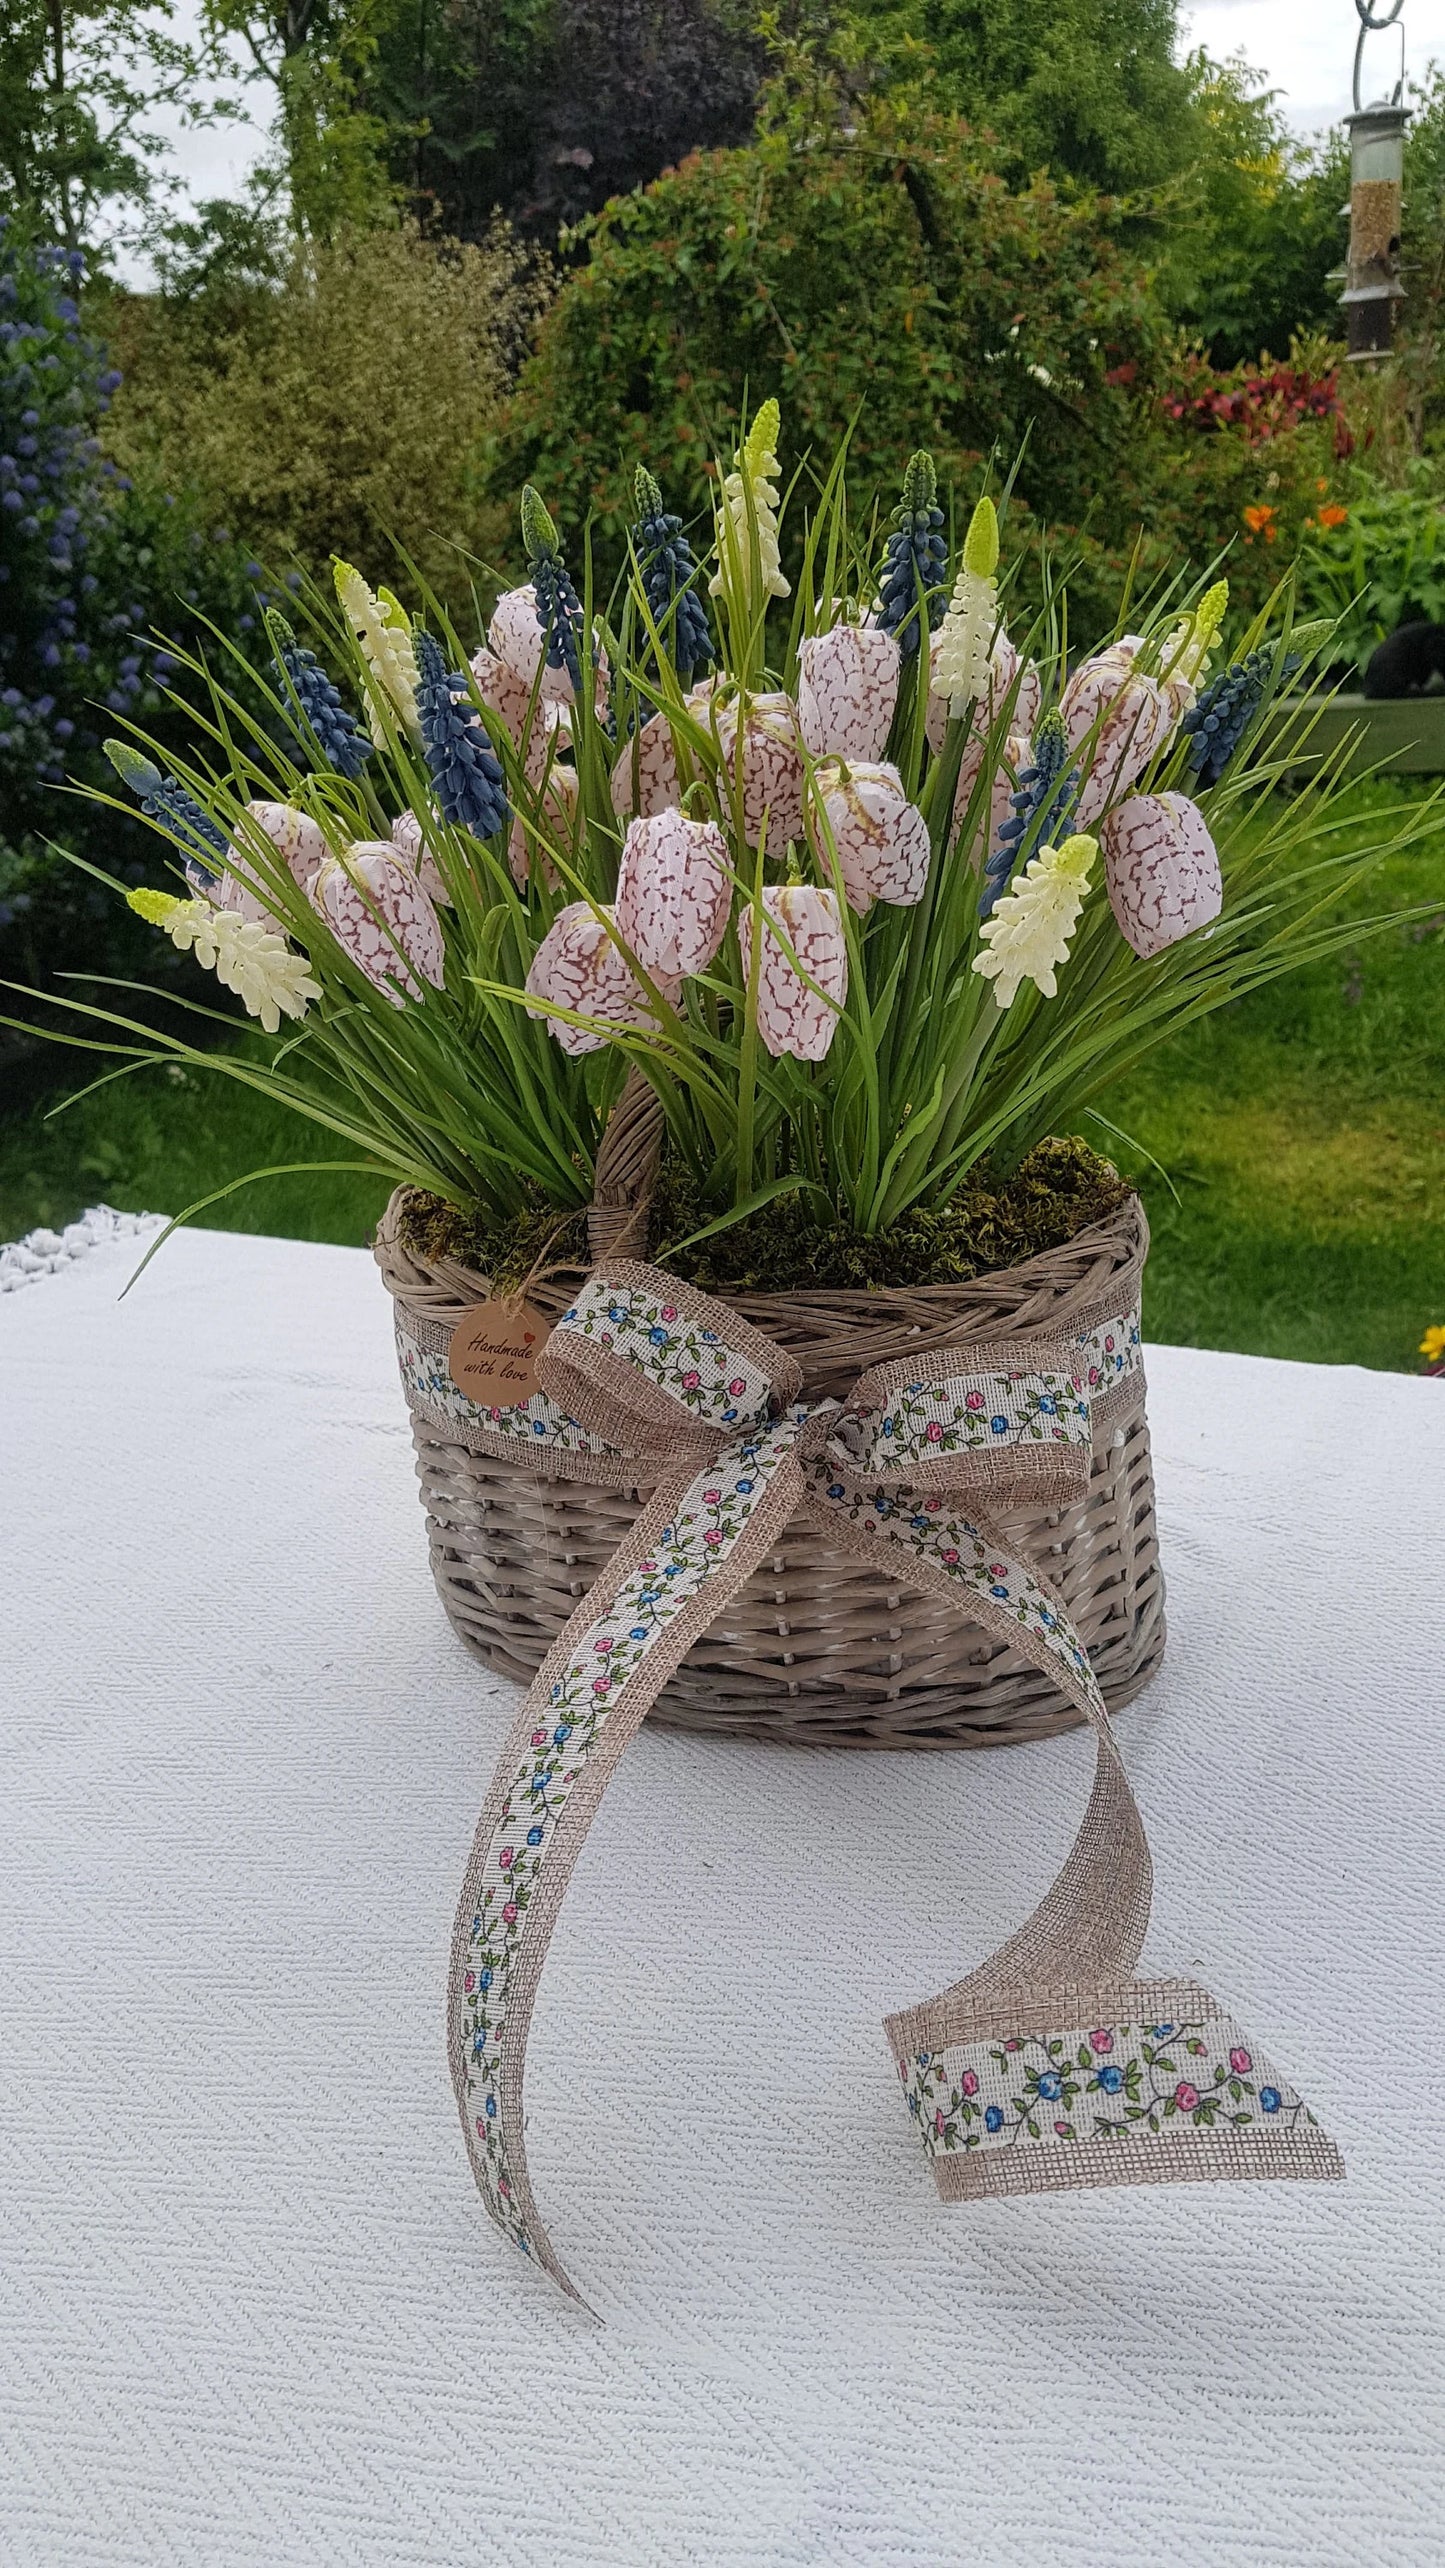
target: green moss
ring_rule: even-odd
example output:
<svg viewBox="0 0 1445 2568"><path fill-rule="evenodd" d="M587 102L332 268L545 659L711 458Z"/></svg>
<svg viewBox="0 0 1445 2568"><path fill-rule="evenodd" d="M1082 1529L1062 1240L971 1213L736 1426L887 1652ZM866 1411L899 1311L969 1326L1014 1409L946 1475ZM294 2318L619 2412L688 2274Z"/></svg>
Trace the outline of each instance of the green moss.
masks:
<svg viewBox="0 0 1445 2568"><path fill-rule="evenodd" d="M865 1239L841 1224L823 1226L803 1213L798 1198L785 1197L692 1248L668 1249L717 1217L685 1170L665 1166L654 1198L651 1253L654 1259L707 1290L864 1289L961 1281L1054 1248L1118 1209L1130 1191L1113 1168L1079 1139L1042 1142L1007 1178L991 1179L985 1169L943 1212L915 1211L885 1234ZM423 1258L449 1258L488 1275L503 1289L514 1290L542 1268L587 1264L585 1215L564 1216L540 1199L520 1220L503 1229L461 1214L438 1198L413 1192L407 1199L402 1224L403 1242Z"/></svg>

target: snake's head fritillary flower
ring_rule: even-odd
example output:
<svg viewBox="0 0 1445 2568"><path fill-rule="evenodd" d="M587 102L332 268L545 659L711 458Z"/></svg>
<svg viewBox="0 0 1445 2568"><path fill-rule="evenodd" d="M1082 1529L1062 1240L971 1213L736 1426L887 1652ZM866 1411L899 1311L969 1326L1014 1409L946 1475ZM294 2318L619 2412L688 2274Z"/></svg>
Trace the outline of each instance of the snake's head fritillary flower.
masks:
<svg viewBox="0 0 1445 2568"><path fill-rule="evenodd" d="M719 780L719 792L725 808L736 785L740 755L743 822L750 845L760 844L765 824L768 853L777 855L787 841L802 835L804 775L794 706L784 693L765 693L726 700L715 712L715 734L727 781Z"/></svg>
<svg viewBox="0 0 1445 2568"><path fill-rule="evenodd" d="M488 627L488 650L521 682L525 699L535 687L544 698L569 703L574 700L573 683L566 667L555 669L546 665L543 630L539 618L535 587L529 582L500 595Z"/></svg>
<svg viewBox="0 0 1445 2568"><path fill-rule="evenodd" d="M714 822L690 820L679 811L669 810L633 821L627 832L618 876L615 912L620 932L645 969L655 976L675 980L704 971L717 955L725 934L732 894L725 839Z"/></svg>
<svg viewBox="0 0 1445 2568"><path fill-rule="evenodd" d="M612 773L612 800L618 815L649 817L680 803L682 788L673 729L665 713L658 712L645 722L619 752ZM709 705L715 681L707 678L684 697L683 710L705 734L709 727Z"/></svg>
<svg viewBox="0 0 1445 2568"><path fill-rule="evenodd" d="M561 910L537 949L525 983L528 995L593 1021L587 1026L574 1025L538 1006L530 1013L546 1016L549 1030L565 1051L575 1056L604 1048L611 1030L654 1028L656 1018L649 995L609 930L616 918L609 908L599 917L588 902L579 901ZM656 974L657 985L671 1002L681 987Z"/></svg>
<svg viewBox="0 0 1445 2568"><path fill-rule="evenodd" d="M1222 905L1222 881L1218 856L1202 812L1186 795L1171 793L1132 796L1108 815L1101 827L1109 899L1122 935L1141 959L1153 956L1219 915Z"/></svg>
<svg viewBox="0 0 1445 2568"><path fill-rule="evenodd" d="M483 646L471 657L470 670L482 703L499 718L515 745L521 746L530 700L530 683L489 647Z"/></svg>
<svg viewBox="0 0 1445 2568"><path fill-rule="evenodd" d="M809 815L810 831L821 866L828 868L828 842L831 837L847 899L855 912L865 914L874 899L904 906L918 902L926 886L931 851L927 825L922 814L908 799L899 770L891 764L855 763L831 758L817 765L813 779L814 805Z"/></svg>
<svg viewBox="0 0 1445 2568"><path fill-rule="evenodd" d="M580 780L575 766L556 757L547 767L541 791L541 826L549 840L565 854L573 849L580 796ZM543 879L549 889L555 889L560 878L549 853L531 838L520 817L514 819L508 846L509 863L515 880L523 887L540 860Z"/></svg>
<svg viewBox="0 0 1445 2568"><path fill-rule="evenodd" d="M444 951L442 933L434 906L418 878L389 842L359 842L351 846L343 859L331 858L321 869L312 888L311 900L343 949L390 1002L400 1007L406 998L421 999L422 992L408 965L438 989L444 985Z"/></svg>
<svg viewBox="0 0 1445 2568"><path fill-rule="evenodd" d="M1138 636L1128 636L1082 663L1064 687L1059 706L1070 752L1088 762L1074 816L1081 827L1092 827L1111 803L1123 796L1166 744L1193 701L1193 690L1180 684L1168 688L1136 665L1143 643ZM1092 753L1084 748L1092 736Z"/></svg>
<svg viewBox="0 0 1445 2568"><path fill-rule="evenodd" d="M843 623L800 643L797 700L798 731L807 750L815 757L835 756L866 761L882 758L898 695L901 655L896 637L877 626L862 627Z"/></svg>
<svg viewBox="0 0 1445 2568"><path fill-rule="evenodd" d="M407 810L394 821L391 833L392 844L401 859L418 876L431 901L450 907L450 897L425 839L422 823L414 811Z"/></svg>
<svg viewBox="0 0 1445 2568"><path fill-rule="evenodd" d="M760 895L764 917L758 964L757 1023L762 1041L771 1055L817 1061L827 1056L849 988L847 946L836 894L809 885L767 886ZM752 979L753 913L750 905L739 911L738 929L745 983Z"/></svg>
<svg viewBox="0 0 1445 2568"><path fill-rule="evenodd" d="M1016 733L1007 739L1002 759L993 772L987 805L979 805L967 845L958 852L978 869L997 842L999 830L1008 822L1019 777L1028 766L1031 754L1029 739ZM976 735L969 740L962 757L954 802L953 825L956 830L962 826L982 768L986 738Z"/></svg>
<svg viewBox="0 0 1445 2568"><path fill-rule="evenodd" d="M264 834L302 891L309 893L318 871L331 852L323 831L314 819L290 804L253 801L246 806L246 819ZM231 869L245 866L244 834L239 834L230 851Z"/></svg>

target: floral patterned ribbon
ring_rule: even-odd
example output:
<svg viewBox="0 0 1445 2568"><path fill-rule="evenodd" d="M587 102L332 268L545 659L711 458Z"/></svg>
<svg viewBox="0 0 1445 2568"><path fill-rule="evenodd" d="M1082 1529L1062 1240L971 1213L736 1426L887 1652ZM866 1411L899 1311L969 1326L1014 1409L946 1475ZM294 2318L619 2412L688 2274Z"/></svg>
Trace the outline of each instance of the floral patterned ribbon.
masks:
<svg viewBox="0 0 1445 2568"><path fill-rule="evenodd" d="M554 1920L589 1823L617 1761L676 1667L800 1512L862 1561L896 1550L898 1583L941 1593L1055 1681L1096 1732L1097 1770L1088 1809L1063 1870L1034 1914L984 1964L938 1995L887 2020L888 2040L942 2198L1199 2177L1341 2176L1339 2153L1239 2026L1193 1982L1134 1979L1152 1894L1148 1847L1091 1664L1047 1575L1010 1554L987 1512L1006 1505L1079 1503L1087 1494L1094 1433L1140 1366L1138 1313L1096 1312L1076 1336L944 1349L870 1369L845 1404L802 1405L795 1361L725 1306L644 1264L618 1264L593 1277L554 1329L541 1360L542 1391L520 1409L479 1409L453 1386L444 1361L449 1329L398 1309L398 1344L410 1403L476 1448L514 1459L529 1449L550 1473L624 1486L656 1482L635 1526L549 1651L506 1740L479 1822L453 1934L449 2015L451 2067L471 2162L489 2214L507 2237L578 2299L537 2215L523 2144L523 2078L532 2007Z"/></svg>

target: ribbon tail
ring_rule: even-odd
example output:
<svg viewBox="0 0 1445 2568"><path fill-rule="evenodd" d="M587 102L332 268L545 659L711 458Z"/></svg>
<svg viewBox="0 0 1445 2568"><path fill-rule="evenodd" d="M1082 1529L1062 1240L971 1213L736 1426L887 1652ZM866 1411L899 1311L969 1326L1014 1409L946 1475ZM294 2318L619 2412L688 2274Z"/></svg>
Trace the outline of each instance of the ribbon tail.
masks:
<svg viewBox="0 0 1445 2568"><path fill-rule="evenodd" d="M950 1599L1057 1682L1095 1731L1098 1764L1088 1809L1059 1877L1026 1922L983 1964L937 1995L886 2019L885 2033L943 2200L1120 2183L1267 2177L1336 2179L1345 2173L1339 2154L1300 2098L1211 1994L1192 1981L1134 1977L1151 1907L1152 1867L1145 1833L1092 1668L1055 1591L1035 1570L1009 1558L995 1528L932 1512L922 1524L910 1507L842 1507L819 1495L816 1476L807 1501L814 1517L860 1556L876 1561L883 1542L907 1552L899 1577Z"/></svg>
<svg viewBox="0 0 1445 2568"><path fill-rule="evenodd" d="M545 2235L533 2194L525 2151L523 2098L527 2043L537 1986L561 1899L603 1792L624 1750L688 1649L775 1546L802 1495L797 1419L789 1416L720 1449L699 1470L695 1438L685 1467L672 1469L547 1655L507 1739L483 1808L461 1893L452 1945L448 2016L448 2053L468 2154L493 2224L574 2299L583 2300Z"/></svg>

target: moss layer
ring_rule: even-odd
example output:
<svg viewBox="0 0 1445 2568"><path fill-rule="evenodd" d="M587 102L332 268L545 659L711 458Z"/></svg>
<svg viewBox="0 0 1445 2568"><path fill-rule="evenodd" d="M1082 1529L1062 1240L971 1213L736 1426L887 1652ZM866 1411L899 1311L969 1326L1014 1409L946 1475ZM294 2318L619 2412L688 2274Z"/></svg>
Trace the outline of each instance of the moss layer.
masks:
<svg viewBox="0 0 1445 2568"><path fill-rule="evenodd" d="M823 1225L807 1215L796 1198L784 1197L692 1248L668 1249L716 1216L685 1171L665 1166L654 1202L652 1258L711 1292L883 1288L964 1281L1057 1247L1118 1210L1130 1191L1112 1166L1079 1139L1050 1139L1038 1145L1009 1175L997 1179L982 1167L944 1211L913 1211L883 1235L863 1237L842 1224ZM403 1213L404 1243L425 1258L447 1257L491 1276L507 1290L548 1267L587 1263L585 1215L564 1215L542 1200L503 1229L466 1216L434 1197L413 1193Z"/></svg>

